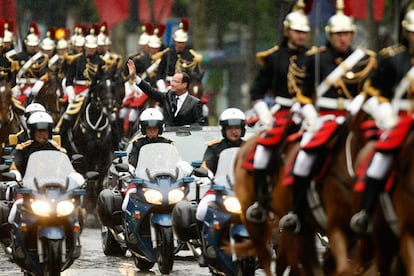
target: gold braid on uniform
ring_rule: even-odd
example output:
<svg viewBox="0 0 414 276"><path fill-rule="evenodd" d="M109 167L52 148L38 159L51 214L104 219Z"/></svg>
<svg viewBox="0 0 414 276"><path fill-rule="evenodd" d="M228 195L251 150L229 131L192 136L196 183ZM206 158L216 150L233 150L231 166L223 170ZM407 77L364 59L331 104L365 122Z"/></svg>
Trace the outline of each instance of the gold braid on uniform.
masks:
<svg viewBox="0 0 414 276"><path fill-rule="evenodd" d="M40 63L36 63L34 62L26 72L27 73L29 73L32 78L39 78L38 75L39 72L48 66L49 58L48 56L43 54L43 56L42 54L43 59ZM40 79L43 80L47 80L47 72L41 76Z"/></svg>
<svg viewBox="0 0 414 276"><path fill-rule="evenodd" d="M267 50L256 53L256 59L258 63L262 66L266 65L265 64L265 59L270 55L275 52L279 50L279 46L277 45Z"/></svg>
<svg viewBox="0 0 414 276"><path fill-rule="evenodd" d="M79 54L71 54L73 55L66 54L65 53L64 58L67 64L69 65L73 63L73 61L82 55L82 53L77 53Z"/></svg>
<svg viewBox="0 0 414 276"><path fill-rule="evenodd" d="M85 70L84 70L83 74L90 82L99 70L99 66L89 61L89 58L86 63Z"/></svg>
<svg viewBox="0 0 414 276"><path fill-rule="evenodd" d="M202 55L198 54L192 49L189 50L193 56L193 60L191 61L186 60L181 57L181 55L178 55L178 56L175 68L176 72L192 72L202 60Z"/></svg>
<svg viewBox="0 0 414 276"><path fill-rule="evenodd" d="M298 66L296 62L297 58L297 56L291 56L290 58L287 77L288 90L289 94L290 94L294 96L302 91L299 87L302 85L305 74L305 68L301 67Z"/></svg>

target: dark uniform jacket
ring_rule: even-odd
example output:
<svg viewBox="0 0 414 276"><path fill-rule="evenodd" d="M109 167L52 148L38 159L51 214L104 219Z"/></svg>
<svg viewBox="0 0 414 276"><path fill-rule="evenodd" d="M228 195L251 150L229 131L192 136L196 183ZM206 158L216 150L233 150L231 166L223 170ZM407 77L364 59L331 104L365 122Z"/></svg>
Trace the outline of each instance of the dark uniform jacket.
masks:
<svg viewBox="0 0 414 276"><path fill-rule="evenodd" d="M135 167L136 167L138 161L140 149L145 145L152 143L172 143L172 140L168 139L164 137L160 136L154 139L150 139L146 136L138 138L135 142L134 140L133 145L131 151L129 155L128 162Z"/></svg>
<svg viewBox="0 0 414 276"><path fill-rule="evenodd" d="M236 142L232 142L227 139L223 139L220 141L215 141L211 143L208 146L204 154L203 159L203 165L208 167L207 168L209 169L215 174L217 167L220 153L224 150L228 148L236 147L240 147L244 142L244 140L240 139L240 140Z"/></svg>
<svg viewBox="0 0 414 276"><path fill-rule="evenodd" d="M18 63L13 61L12 59L8 57L3 53L1 54L0 55L0 81L4 80L10 83L12 88L16 83L16 75L18 67Z"/></svg>
<svg viewBox="0 0 414 276"><path fill-rule="evenodd" d="M17 145L16 146L16 150L14 159L14 163L12 164L11 169L16 169L24 176L28 160L30 155L34 152L42 150L58 150L65 153L67 151L63 148L53 140L49 140L47 143L41 144L33 140L30 140ZM41 162L41 160L38 161Z"/></svg>
<svg viewBox="0 0 414 276"><path fill-rule="evenodd" d="M269 92L274 96L276 96L289 99L295 96L293 91L288 87L288 82L287 78L290 61L292 57L295 57L295 62L302 63L301 59L303 59L307 48L303 47L296 50L290 49L285 42L266 51L258 53L256 56L258 61L261 66L252 86L251 93L251 100L253 101L261 99ZM282 108L290 108L290 106L286 106L282 104Z"/></svg>
<svg viewBox="0 0 414 276"><path fill-rule="evenodd" d="M379 51L378 58L378 68L372 72L372 75L365 88L369 93L375 95L379 94L384 97L390 100L394 97L394 90L406 75L413 65L412 61L414 57L414 51L408 50L406 46L399 44L401 45L396 45L385 48ZM414 92L411 87L401 98L406 100L408 95L411 100L414 98Z"/></svg>
<svg viewBox="0 0 414 276"><path fill-rule="evenodd" d="M173 109L173 103L175 100L175 94L170 90L165 93L158 91L154 89L146 82L142 80L138 86L142 91L150 97L158 101L163 109L163 113L165 121L167 126L178 126L196 124L202 124L203 120L202 109L202 105L201 101L197 98L191 95L187 95L187 96L178 113L177 116L174 116Z"/></svg>
<svg viewBox="0 0 414 276"><path fill-rule="evenodd" d="M322 83L331 72L338 67L338 65L354 52L355 49L350 48L346 53L339 53L334 50L330 43L316 50L312 49L307 52L308 57L305 61L305 71L303 83L298 85L301 89L297 96L298 100L304 104L309 103L316 97L315 90L315 79L318 83L316 84ZM375 53L368 50L364 50L365 56L354 66L342 75L322 96L322 98L338 99L351 100L361 92L365 81L368 77L370 72L376 65ZM334 108L327 108L319 105L320 110L335 110L344 109L346 106L338 107ZM316 77L315 68L317 55L319 55L318 67L319 73Z"/></svg>
<svg viewBox="0 0 414 276"><path fill-rule="evenodd" d="M194 72L198 75L200 72L199 64L201 61L201 56L197 54L194 50L189 48L185 48L183 52L179 53L176 50L174 46L173 46L169 48L169 50L164 52L159 65L156 80L165 79L170 76L172 77L176 71ZM177 71L177 65L180 68Z"/></svg>
<svg viewBox="0 0 414 276"><path fill-rule="evenodd" d="M33 61L32 65L25 71L21 71L22 72L21 77L22 81L24 79L28 79L32 78L37 79L45 78L47 73L48 73L48 63L49 59L47 55L42 53L37 59ZM19 53L14 57L19 64L19 69L20 67L18 74L20 74L20 71L25 64L33 57L38 53L30 53L25 51Z"/></svg>
<svg viewBox="0 0 414 276"><path fill-rule="evenodd" d="M96 53L95 55L89 56L82 54L76 57L73 61L68 68L66 82L67 87L76 83L76 81L88 81L90 85L95 85L99 80L103 78L104 69L103 69L105 65L105 61Z"/></svg>

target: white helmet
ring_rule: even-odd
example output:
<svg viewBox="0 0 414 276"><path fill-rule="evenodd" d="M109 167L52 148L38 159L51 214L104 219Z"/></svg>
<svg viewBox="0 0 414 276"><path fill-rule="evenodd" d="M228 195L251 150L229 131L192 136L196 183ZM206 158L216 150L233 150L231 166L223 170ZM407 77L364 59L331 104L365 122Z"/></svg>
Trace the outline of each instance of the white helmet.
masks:
<svg viewBox="0 0 414 276"><path fill-rule="evenodd" d="M52 38L47 37L42 40L41 45L40 45L42 50L54 50L55 48L55 44L54 40L50 39Z"/></svg>
<svg viewBox="0 0 414 276"><path fill-rule="evenodd" d="M179 29L174 32L173 38L175 42L187 42L188 40L189 22L187 18L182 18L180 23L179 25Z"/></svg>
<svg viewBox="0 0 414 276"><path fill-rule="evenodd" d="M146 135L146 128L149 126L155 127L155 126L159 127L159 134L162 134L163 129L164 125L164 117L163 115L158 109L154 108L146 108L141 114L139 119L139 123L141 128L142 135Z"/></svg>
<svg viewBox="0 0 414 276"><path fill-rule="evenodd" d="M85 37L85 47L90 48L95 48L99 45L97 43L97 38L94 33L93 29L92 29L90 34Z"/></svg>
<svg viewBox="0 0 414 276"><path fill-rule="evenodd" d="M284 23L283 21L284 28L289 29L305 32L309 32L310 30L309 20L307 16L306 16L304 12L305 4L303 0L299 0L297 4L295 6L294 10L288 14L285 18Z"/></svg>
<svg viewBox="0 0 414 276"><path fill-rule="evenodd" d="M77 35L74 39L74 46L79 47L83 47L85 44L85 37L81 35Z"/></svg>
<svg viewBox="0 0 414 276"><path fill-rule="evenodd" d="M142 46L144 45L147 45L149 42L150 37L153 31L153 26L151 23L147 23L141 27L142 32L140 36L139 35L138 44Z"/></svg>
<svg viewBox="0 0 414 276"><path fill-rule="evenodd" d="M245 133L246 129L245 128L245 122L246 118L245 115L240 109L236 108L226 108L228 109L224 110L220 116L219 121L220 126L221 125L222 129L222 133L223 137L226 137L225 132L227 127L230 126L239 126L243 129L242 130L241 136L243 137Z"/></svg>
<svg viewBox="0 0 414 276"><path fill-rule="evenodd" d="M411 32L414 32L414 10L411 10L407 12L401 24L404 30Z"/></svg>
<svg viewBox="0 0 414 276"><path fill-rule="evenodd" d="M41 112L46 112L46 110L44 106L42 104L38 103L30 103L25 109L24 115L27 121L30 116L31 115L36 112L43 111Z"/></svg>
<svg viewBox="0 0 414 276"><path fill-rule="evenodd" d="M28 121L27 119L27 124L29 136L33 139L34 138L30 136L36 131L34 130L44 129L48 129L50 138L51 138L53 125L54 123L52 118L47 112L43 112L39 111L40 112L36 112L29 116Z"/></svg>
<svg viewBox="0 0 414 276"><path fill-rule="evenodd" d="M63 39L58 40L56 47L56 49L67 49L69 45L68 46L68 42L67 40L62 38Z"/></svg>
<svg viewBox="0 0 414 276"><path fill-rule="evenodd" d="M337 0L336 10L337 10L336 14L330 17L326 26L325 27L325 31L327 36L328 36L332 33L345 32L355 32L356 28L356 26L353 21L354 20L350 17L345 15L343 11L344 7L344 3L343 0Z"/></svg>

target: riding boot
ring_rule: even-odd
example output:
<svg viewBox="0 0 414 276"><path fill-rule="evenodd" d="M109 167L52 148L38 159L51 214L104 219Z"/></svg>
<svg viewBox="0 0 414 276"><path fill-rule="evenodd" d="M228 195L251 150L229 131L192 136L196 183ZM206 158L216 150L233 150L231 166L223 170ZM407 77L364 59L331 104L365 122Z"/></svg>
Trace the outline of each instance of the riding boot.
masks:
<svg viewBox="0 0 414 276"><path fill-rule="evenodd" d="M382 180L374 179L370 177L366 177L365 181L366 185L365 189L363 193L360 211L353 215L350 221L350 226L352 230L356 233L360 235L364 235L368 233L370 221L376 205L378 196L383 189L384 185L384 181Z"/></svg>
<svg viewBox="0 0 414 276"><path fill-rule="evenodd" d="M292 211L282 217L279 222L279 228L297 234L301 231L301 221L303 221L305 210L306 195L307 189L309 182L309 177L294 176L294 182L292 186L292 195L293 199L292 202L293 206L292 207Z"/></svg>
<svg viewBox="0 0 414 276"><path fill-rule="evenodd" d="M266 219L266 211L268 208L269 201L268 180L268 172L263 169L255 169L253 173L254 175L254 185L256 200L251 206L249 206L246 212L246 218L250 221L254 223L263 223Z"/></svg>
<svg viewBox="0 0 414 276"><path fill-rule="evenodd" d="M201 221L197 220L197 232L200 243L201 252L198 258L198 262L200 267L207 267L207 262L205 257L206 255L206 249L207 245L205 239L204 240L203 225L204 223Z"/></svg>

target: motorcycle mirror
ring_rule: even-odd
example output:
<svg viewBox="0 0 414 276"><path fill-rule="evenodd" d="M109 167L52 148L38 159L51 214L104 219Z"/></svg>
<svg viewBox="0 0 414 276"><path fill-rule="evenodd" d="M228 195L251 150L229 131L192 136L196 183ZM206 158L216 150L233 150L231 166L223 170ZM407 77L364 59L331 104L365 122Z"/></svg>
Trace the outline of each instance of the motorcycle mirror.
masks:
<svg viewBox="0 0 414 276"><path fill-rule="evenodd" d="M200 177L208 177L208 170L204 168L195 168L193 171L195 176Z"/></svg>
<svg viewBox="0 0 414 276"><path fill-rule="evenodd" d="M191 164L192 167L197 168L201 167L202 161L200 160L196 160L198 161L192 161Z"/></svg>
<svg viewBox="0 0 414 276"><path fill-rule="evenodd" d="M4 164L0 164L0 172L3 173L8 171L10 167L9 165Z"/></svg>
<svg viewBox="0 0 414 276"><path fill-rule="evenodd" d="M13 173L9 172L5 172L1 174L5 179L6 180L12 181L16 181L16 175Z"/></svg>
<svg viewBox="0 0 414 276"><path fill-rule="evenodd" d="M121 164L117 164L115 165L115 169L119 172L127 172L129 171L129 167L128 164L122 163Z"/></svg>
<svg viewBox="0 0 414 276"><path fill-rule="evenodd" d="M86 179L89 180L96 180L98 178L99 174L98 172L94 171L89 171L87 172L86 173Z"/></svg>

